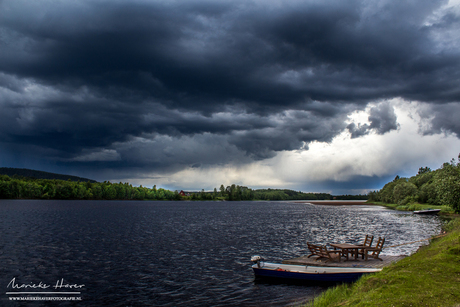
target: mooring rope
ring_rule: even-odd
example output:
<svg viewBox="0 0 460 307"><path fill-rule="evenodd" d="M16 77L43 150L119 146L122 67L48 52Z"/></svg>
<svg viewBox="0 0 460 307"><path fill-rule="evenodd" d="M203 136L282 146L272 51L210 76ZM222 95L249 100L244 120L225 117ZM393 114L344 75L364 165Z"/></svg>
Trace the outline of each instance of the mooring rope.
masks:
<svg viewBox="0 0 460 307"><path fill-rule="evenodd" d="M446 234L442 234L437 236L436 236L426 239L416 241L405 243L389 246L384 247L381 249L384 249L394 247L405 245L411 244L424 241L430 240L441 237L448 235Z"/></svg>

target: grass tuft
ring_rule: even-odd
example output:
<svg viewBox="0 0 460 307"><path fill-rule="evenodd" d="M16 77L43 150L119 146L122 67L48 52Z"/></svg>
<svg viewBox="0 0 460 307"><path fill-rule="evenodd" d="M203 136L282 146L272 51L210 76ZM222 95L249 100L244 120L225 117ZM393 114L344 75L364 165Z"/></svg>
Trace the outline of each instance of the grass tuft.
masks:
<svg viewBox="0 0 460 307"><path fill-rule="evenodd" d="M427 204L421 204L416 202L403 205L385 203L381 202L367 202L370 204L378 205L383 206L397 210L402 211L413 211L429 209L441 209L441 214L454 214L455 212L450 206L446 206L446 205L439 206Z"/></svg>

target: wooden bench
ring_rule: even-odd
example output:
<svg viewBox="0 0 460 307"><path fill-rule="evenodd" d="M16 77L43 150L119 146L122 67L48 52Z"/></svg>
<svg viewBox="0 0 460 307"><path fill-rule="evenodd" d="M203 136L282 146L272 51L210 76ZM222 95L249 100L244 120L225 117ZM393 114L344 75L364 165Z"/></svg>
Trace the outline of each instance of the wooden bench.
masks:
<svg viewBox="0 0 460 307"><path fill-rule="evenodd" d="M309 258L313 256L318 256L317 260L321 258L327 258L326 262L329 261L338 261L340 262L341 255L341 251L337 250L327 250L326 246L317 245L307 242L308 249L309 249L311 254L306 258Z"/></svg>

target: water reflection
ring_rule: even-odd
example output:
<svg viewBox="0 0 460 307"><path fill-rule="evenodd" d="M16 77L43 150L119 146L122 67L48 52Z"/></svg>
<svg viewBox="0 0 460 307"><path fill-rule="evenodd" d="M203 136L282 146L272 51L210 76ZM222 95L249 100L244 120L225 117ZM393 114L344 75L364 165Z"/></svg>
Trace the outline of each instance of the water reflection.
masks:
<svg viewBox="0 0 460 307"><path fill-rule="evenodd" d="M273 262L306 254L306 241L360 243L366 234L386 237L386 246L425 239L439 232L441 221L436 217L424 217L392 211L381 207L351 206L336 207L299 204L288 202L195 202L17 201L1 200L0 205L1 232L0 245L0 285L6 286L13 276L25 282L54 281L61 278L86 285L83 295L85 305L143 306L279 306L310 298L323 290L323 288L292 285L254 283L250 260L251 255L258 254ZM383 253L389 255L410 254L417 250L421 243L385 249ZM8 304L7 297L2 293L2 303Z"/></svg>

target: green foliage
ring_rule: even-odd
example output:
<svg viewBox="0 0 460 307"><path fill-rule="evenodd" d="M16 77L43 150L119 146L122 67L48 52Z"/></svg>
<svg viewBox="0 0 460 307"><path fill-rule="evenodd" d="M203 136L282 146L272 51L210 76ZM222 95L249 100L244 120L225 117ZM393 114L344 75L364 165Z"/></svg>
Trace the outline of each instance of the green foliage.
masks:
<svg viewBox="0 0 460 307"><path fill-rule="evenodd" d="M255 200L268 200L272 201L283 200L329 200L334 199L332 195L325 193L307 193L284 189L260 189L256 190L243 186L232 184L232 185L225 187L221 185L218 192L216 187L212 192L205 192L203 189L201 192L191 193L188 199L193 200L225 200L232 201ZM342 199L357 199L356 196L347 195ZM367 195L360 195L358 199L367 199Z"/></svg>
<svg viewBox="0 0 460 307"><path fill-rule="evenodd" d="M459 166L451 161L451 164L445 163L442 168L438 172L435 177L435 186L436 192L439 197L439 203L443 205L449 205L453 207L457 212L460 212L460 170Z"/></svg>
<svg viewBox="0 0 460 307"><path fill-rule="evenodd" d="M420 170L419 173L417 175L410 178L409 181L410 182L414 184L419 188L425 184L431 181L432 178L434 174L434 172L428 171L430 172L426 172L420 173Z"/></svg>
<svg viewBox="0 0 460 307"><path fill-rule="evenodd" d="M412 183L408 182L398 182L394 188L393 191L393 198L395 202L399 204L400 203L404 201L407 197L415 196L417 192L417 186Z"/></svg>
<svg viewBox="0 0 460 307"><path fill-rule="evenodd" d="M369 193L369 200L375 202L380 202L388 204L395 203L402 207L407 209L409 205L416 203L421 203L436 206L448 206L457 212L460 212L460 164L453 159L449 162L443 164L441 168L434 171L427 167L420 168L418 174L408 179L397 176L393 181L388 183L379 191L374 191Z"/></svg>
<svg viewBox="0 0 460 307"><path fill-rule="evenodd" d="M437 195L436 184L433 182L428 182L420 187L418 195L419 195L419 201L423 203L427 203L435 205L440 205L439 201L439 197Z"/></svg>
<svg viewBox="0 0 460 307"><path fill-rule="evenodd" d="M382 189L379 194L377 200L380 201L387 203L393 203L393 190L397 183L394 181L387 183Z"/></svg>
<svg viewBox="0 0 460 307"><path fill-rule="evenodd" d="M27 177L14 176L13 178L5 175L0 175L0 199L65 199L77 199L112 200L116 199L121 200L141 200L145 199L156 200L177 200L181 198L177 191L173 192L168 190L160 189L157 190L155 186L151 189L143 187L134 187L127 183L121 183L113 184L109 182L100 183L87 181L83 182L77 182L69 180L43 179L38 179Z"/></svg>
<svg viewBox="0 0 460 307"><path fill-rule="evenodd" d="M307 193L284 189L260 189L254 191L254 199L263 200L332 200L333 196L329 194L325 193Z"/></svg>

